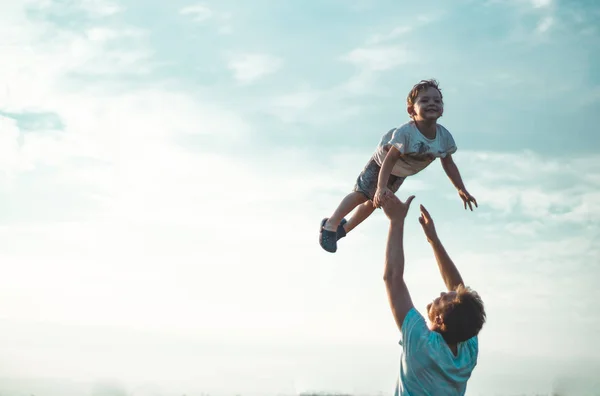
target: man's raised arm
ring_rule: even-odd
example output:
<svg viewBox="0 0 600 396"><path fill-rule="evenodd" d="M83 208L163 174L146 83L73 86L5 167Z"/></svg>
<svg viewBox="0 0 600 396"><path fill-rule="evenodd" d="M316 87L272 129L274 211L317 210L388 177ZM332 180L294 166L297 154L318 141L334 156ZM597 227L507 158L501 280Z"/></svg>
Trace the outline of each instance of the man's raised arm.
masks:
<svg viewBox="0 0 600 396"><path fill-rule="evenodd" d="M387 242L386 244L384 278L390 306L395 320L399 329L402 330L402 325L407 314L413 306L413 303L409 292L404 280L404 267L405 261L403 244L404 226L406 215L414 196L410 196L405 203L401 202L394 193L383 196L382 207L390 222Z"/></svg>
<svg viewBox="0 0 600 396"><path fill-rule="evenodd" d="M421 214L419 221L422 226L428 241L432 247L436 258L441 275L448 290L451 291L456 290L459 285L464 285L462 278L457 268L449 256L439 238L435 229L435 226L428 211L421 205Z"/></svg>

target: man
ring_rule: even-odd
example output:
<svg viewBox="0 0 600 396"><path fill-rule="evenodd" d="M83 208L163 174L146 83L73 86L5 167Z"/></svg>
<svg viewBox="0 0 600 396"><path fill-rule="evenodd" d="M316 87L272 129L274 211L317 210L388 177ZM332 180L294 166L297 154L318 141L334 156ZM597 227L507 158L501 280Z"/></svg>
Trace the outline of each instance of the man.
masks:
<svg viewBox="0 0 600 396"><path fill-rule="evenodd" d="M477 293L464 285L461 275L445 250L437 235L433 221L425 208L421 205L421 215L419 221L432 248L438 264L439 269L448 291L442 293L427 306L428 325L423 316L415 309L403 277L404 267L403 233L405 219L414 196L410 196L406 202L402 202L393 194L385 197L381 204L384 211L390 222L386 251L384 279L392 312L401 334L402 351L399 374L395 396L436 395L465 395L467 382L477 363L478 349L478 334L486 320L486 316L483 303Z"/></svg>

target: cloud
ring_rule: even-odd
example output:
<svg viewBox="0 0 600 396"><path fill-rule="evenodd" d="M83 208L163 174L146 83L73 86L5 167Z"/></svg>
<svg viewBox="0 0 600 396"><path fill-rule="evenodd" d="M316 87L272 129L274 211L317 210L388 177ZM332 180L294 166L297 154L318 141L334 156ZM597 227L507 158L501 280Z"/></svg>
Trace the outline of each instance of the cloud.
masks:
<svg viewBox="0 0 600 396"><path fill-rule="evenodd" d="M283 60L280 58L269 54L249 53L242 53L238 54L230 55L227 64L227 68L233 72L234 79L241 83L246 84L253 83L265 77L278 71L283 66Z"/></svg>
<svg viewBox="0 0 600 396"><path fill-rule="evenodd" d="M140 75L150 73L156 66L153 56L153 52L147 45L145 31L124 26L115 27L97 26L89 28L84 34L56 28L43 22L37 23L26 19L20 25L10 23L14 45L2 46L2 56L12 59L13 62L0 64L0 76L5 83L0 93L0 110L16 113L34 111L54 112L56 102L69 95L57 95L57 91L66 91L71 84L77 85L80 92L98 85L82 84L80 78L104 77L108 87L110 78L117 80L124 75L136 74ZM50 42L44 38L50 35L54 38Z"/></svg>
<svg viewBox="0 0 600 396"><path fill-rule="evenodd" d="M223 139L234 139L240 143L249 132L249 126L238 114L203 97L201 92L166 88L163 80L148 76L157 62L148 44L146 31L118 22L94 21L82 31L74 31L44 21L44 14L30 16L23 7L15 6L0 16L0 28L9 33L11 45L0 46L0 57L12 60L0 64L0 78L7 83L0 92L0 124L2 188L17 196L31 189L43 189L47 180L52 180L64 187L61 193L52 193L58 199L73 199L70 207L100 203L106 206L115 199L116 188L127 188L127 169L138 163L155 164L160 157L172 162L171 153L181 145L181 138L200 136L214 136L213 143ZM69 207L48 199L39 205L39 212L53 214L52 219L69 214ZM51 114L58 122L30 122L25 126L20 126L18 120L28 117L39 118L35 114ZM106 2L82 2L75 5L107 14ZM137 85L122 85L123 76L131 73L144 83ZM40 10L64 11L58 4L50 3L38 6ZM12 217L27 221L32 217L16 210ZM138 168L141 176L145 174L143 165Z"/></svg>
<svg viewBox="0 0 600 396"><path fill-rule="evenodd" d="M541 9L550 8L553 4L553 0L493 0L487 0L485 5L507 4L513 6L523 6L528 8Z"/></svg>
<svg viewBox="0 0 600 396"><path fill-rule="evenodd" d="M0 116L0 172L9 177L13 177L14 173L28 168L26 161L24 161L20 154L21 149L19 141L20 133L15 120L6 117Z"/></svg>
<svg viewBox="0 0 600 396"><path fill-rule="evenodd" d="M304 123L316 125L332 124L362 115L371 108L371 104L357 102L358 98L368 95L389 96L389 84L382 85L379 81L380 75L406 65L419 62L419 55L403 43L396 43L399 38L403 39L417 28L429 24L438 20L443 16L443 12L424 14L411 19L411 24L400 26L393 26L388 30L368 36L363 44L337 57L337 60L354 67L354 72L344 81L327 88L303 87L290 92L278 95L270 100L266 112L278 116L283 122L296 122L300 120Z"/></svg>
<svg viewBox="0 0 600 396"><path fill-rule="evenodd" d="M478 170L470 173L466 182L471 193L476 196L481 204L492 209L496 218L505 217L536 222L540 221L544 224L557 226L566 224L591 225L600 220L600 180L596 175L600 173L600 160L594 156L588 156L572 158L564 157L548 157L528 151L520 153L469 152L461 155L461 168Z"/></svg>
<svg viewBox="0 0 600 396"><path fill-rule="evenodd" d="M388 41L393 40L406 34L414 29L410 26L400 26L392 29L389 33L383 34L376 34L367 40L367 44L374 45L372 44L377 44Z"/></svg>
<svg viewBox="0 0 600 396"><path fill-rule="evenodd" d="M214 20L219 26L218 31L221 34L230 34L233 32L233 28L230 22L231 16L229 13L217 11L203 3L192 5L184 7L178 12L182 15L191 17L193 21L200 23L204 23L210 20Z"/></svg>
<svg viewBox="0 0 600 396"><path fill-rule="evenodd" d="M140 39L146 36L147 32L141 29L135 28L116 29L108 27L95 26L87 30L85 34L91 42L99 42L104 43L112 41L127 39Z"/></svg>
<svg viewBox="0 0 600 396"><path fill-rule="evenodd" d="M542 19L538 24L536 28L536 32L539 33L544 33L546 32L553 26L554 22L554 18L551 16L547 16Z"/></svg>
<svg viewBox="0 0 600 396"><path fill-rule="evenodd" d="M552 0L531 0L531 4L532 4L534 8L546 8L551 6L552 4Z"/></svg>
<svg viewBox="0 0 600 396"><path fill-rule="evenodd" d="M308 86L299 87L293 91L277 95L268 102L264 111L275 115L285 122L296 122L300 120L305 123L323 125L349 119L360 115L370 104L350 102L357 97L379 93L386 90L377 84L380 73L387 72L400 66L416 61L415 55L400 45L369 45L364 47L359 47L340 57L341 61L355 66L356 72L347 79L332 87L316 89Z"/></svg>
<svg viewBox="0 0 600 396"><path fill-rule="evenodd" d="M184 15L188 15L192 16L193 20L197 22L202 22L207 20L213 17L214 15L213 11L207 6L203 4L194 5L185 7L180 10L180 14Z"/></svg>
<svg viewBox="0 0 600 396"><path fill-rule="evenodd" d="M71 8L65 8L63 4L58 0L35 0L27 2L20 1L16 4L24 4L29 10L33 10L44 13L46 15L51 15L55 16L60 15L68 15L74 10L85 12L89 16L98 18L107 17L123 11L123 8L114 2L106 0L78 0L74 1L69 4Z"/></svg>
<svg viewBox="0 0 600 396"><path fill-rule="evenodd" d="M109 1L101 0L81 0L81 7L89 13L101 16L107 16L112 15L121 11L122 9L121 7L113 2Z"/></svg>
<svg viewBox="0 0 600 396"><path fill-rule="evenodd" d="M343 60L355 65L365 71L372 72L386 71L411 62L415 61L415 55L402 46L375 46L356 48L349 53L342 57Z"/></svg>

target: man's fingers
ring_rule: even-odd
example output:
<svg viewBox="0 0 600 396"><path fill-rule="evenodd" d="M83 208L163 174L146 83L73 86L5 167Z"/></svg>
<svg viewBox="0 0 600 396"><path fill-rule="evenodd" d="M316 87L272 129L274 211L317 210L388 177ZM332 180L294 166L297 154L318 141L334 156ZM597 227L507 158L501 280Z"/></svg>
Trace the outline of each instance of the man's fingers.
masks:
<svg viewBox="0 0 600 396"><path fill-rule="evenodd" d="M411 203L415 197L415 195L410 196L407 200L406 203L407 206L410 206Z"/></svg>

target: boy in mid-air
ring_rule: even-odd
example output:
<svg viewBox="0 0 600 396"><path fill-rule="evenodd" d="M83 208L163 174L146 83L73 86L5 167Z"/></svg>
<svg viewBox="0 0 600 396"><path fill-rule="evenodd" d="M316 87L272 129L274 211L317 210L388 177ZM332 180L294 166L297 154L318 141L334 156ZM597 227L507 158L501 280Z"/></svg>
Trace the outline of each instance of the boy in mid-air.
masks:
<svg viewBox="0 0 600 396"><path fill-rule="evenodd" d="M436 80L423 80L412 88L407 97L407 111L412 120L399 127L389 130L381 139L373 155L357 178L353 191L344 198L330 218L324 218L321 222L319 242L323 249L332 253L337 251L337 241L371 215L375 208L381 206L381 200L388 194L394 194L399 188L406 177L417 174L433 162L436 158L440 158L443 169L457 190L466 210L467 203L472 212L472 202L477 207L476 199L466 190L457 167L452 158L457 149L454 139L448 130L436 122L443 115L443 96ZM352 217L347 221L344 217L358 206L358 208Z"/></svg>

